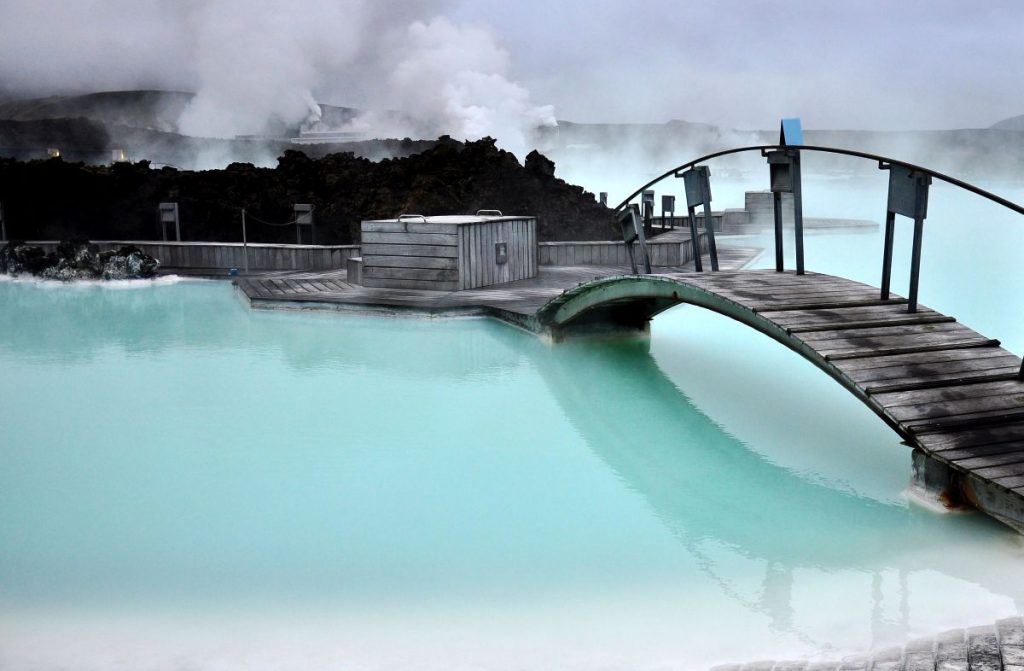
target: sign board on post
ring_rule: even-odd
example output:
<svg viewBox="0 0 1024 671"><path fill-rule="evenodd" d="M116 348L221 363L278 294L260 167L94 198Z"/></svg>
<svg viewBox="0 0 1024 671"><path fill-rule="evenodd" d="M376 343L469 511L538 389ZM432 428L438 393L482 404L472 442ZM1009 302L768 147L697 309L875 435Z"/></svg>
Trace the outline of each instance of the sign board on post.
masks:
<svg viewBox="0 0 1024 671"><path fill-rule="evenodd" d="M631 204L617 214L632 269L633 274L639 274L634 248L634 242L639 247L643 260L646 273L650 275L651 271L650 257L647 248L640 217L639 206L635 204Z"/></svg>
<svg viewBox="0 0 1024 671"><path fill-rule="evenodd" d="M719 267L711 207L710 170L707 166L696 166L676 176L683 178L686 196L695 270L702 273L701 248L696 223L695 211L696 207L703 205L704 215L704 222L712 270L717 271Z"/></svg>
<svg viewBox="0 0 1024 671"><path fill-rule="evenodd" d="M296 244L315 244L315 231L313 213L313 204L294 204L294 217L296 225ZM302 229L303 225L309 228L309 243L304 243Z"/></svg>
<svg viewBox="0 0 1024 671"><path fill-rule="evenodd" d="M902 166L890 165L889 171L888 210L912 219L919 217L923 219L927 217L928 194L931 177Z"/></svg>
<svg viewBox="0 0 1024 671"><path fill-rule="evenodd" d="M694 208L701 205L710 204L711 200L710 189L708 185L708 181L710 176L710 169L706 166L697 166L683 173L684 186L688 208Z"/></svg>
<svg viewBox="0 0 1024 671"><path fill-rule="evenodd" d="M770 169L770 188L773 193L793 193L795 186L795 152L787 150L769 151L766 156Z"/></svg>
<svg viewBox="0 0 1024 671"><path fill-rule="evenodd" d="M162 202L158 204L158 213L161 226L162 238L165 242L168 239L167 234L167 228L168 224L174 224L175 232L175 240L181 242L180 227L179 210L177 202Z"/></svg>
<svg viewBox="0 0 1024 671"><path fill-rule="evenodd" d="M908 312L912 313L917 312L921 254L924 221L927 215L928 193L932 179L931 175L914 170L910 167L892 164L886 165L879 164L879 168L890 170L889 181L883 257L882 284L880 297L884 300L889 299L895 226L895 216L898 214L914 220L909 289L907 298Z"/></svg>

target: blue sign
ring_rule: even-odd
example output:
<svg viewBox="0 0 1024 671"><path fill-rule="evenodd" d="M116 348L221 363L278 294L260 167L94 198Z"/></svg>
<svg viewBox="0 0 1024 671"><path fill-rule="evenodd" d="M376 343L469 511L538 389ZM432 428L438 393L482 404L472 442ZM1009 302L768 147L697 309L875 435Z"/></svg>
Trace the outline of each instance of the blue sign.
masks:
<svg viewBox="0 0 1024 671"><path fill-rule="evenodd" d="M790 118L786 119L782 119L780 131L780 145L799 146L804 144L801 122L799 118Z"/></svg>

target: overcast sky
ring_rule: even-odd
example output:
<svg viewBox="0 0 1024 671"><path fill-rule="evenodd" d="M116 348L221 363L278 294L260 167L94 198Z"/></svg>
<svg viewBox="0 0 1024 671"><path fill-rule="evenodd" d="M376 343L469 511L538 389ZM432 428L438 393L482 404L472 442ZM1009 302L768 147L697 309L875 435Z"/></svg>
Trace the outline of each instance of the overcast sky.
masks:
<svg viewBox="0 0 1024 671"><path fill-rule="evenodd" d="M382 54L402 51L401 32L413 21L445 16L454 26L484 27L509 54L505 77L527 90L533 105L552 105L557 118L582 121L653 122L682 119L738 128L770 128L783 116L801 116L807 128L849 128L914 129L985 127L1005 117L1024 114L1024 3L1017 0L856 1L662 0L563 2L556 0L407 0L403 2L339 0L332 11L324 10L330 0L242 3L237 13L220 12L220 21L238 20L246 33L253 18L242 14L265 12L272 26L284 17L294 31L325 32L338 38L310 42L323 76L310 79L313 96L324 102L359 105L382 99L375 93ZM153 87L198 90L212 52L195 39L207 8L220 0L0 0L0 92L18 94ZM361 12L356 31L345 25L349 12ZM245 53L234 53L233 68L247 68ZM259 68L274 68L274 49L269 57L255 61ZM342 58L323 54L332 46L346 52Z"/></svg>

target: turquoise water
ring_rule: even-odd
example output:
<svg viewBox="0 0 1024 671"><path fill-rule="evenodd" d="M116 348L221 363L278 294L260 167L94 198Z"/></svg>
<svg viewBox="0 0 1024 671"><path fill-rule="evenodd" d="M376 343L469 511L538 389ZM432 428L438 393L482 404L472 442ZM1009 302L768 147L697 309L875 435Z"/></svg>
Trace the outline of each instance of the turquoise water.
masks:
<svg viewBox="0 0 1024 671"><path fill-rule="evenodd" d="M1017 613L1024 602L1024 544L1018 536L981 515L939 515L906 501L910 454L893 433L824 375L775 343L723 318L683 306L656 319L651 340L577 341L555 346L495 322L251 311L221 282L68 286L2 281L0 296L0 668L122 669L628 669L701 668L728 660L837 656ZM815 252L842 239L815 237L808 248Z"/></svg>

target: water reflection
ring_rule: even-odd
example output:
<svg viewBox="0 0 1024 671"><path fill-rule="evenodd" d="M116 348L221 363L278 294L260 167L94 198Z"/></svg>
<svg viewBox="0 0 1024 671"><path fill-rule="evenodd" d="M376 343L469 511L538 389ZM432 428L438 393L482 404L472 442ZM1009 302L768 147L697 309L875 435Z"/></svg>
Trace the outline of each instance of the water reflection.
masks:
<svg viewBox="0 0 1024 671"><path fill-rule="evenodd" d="M521 356L515 345L494 340L486 328L438 329L434 320L424 319L251 310L240 300L224 302L225 284L217 282L186 282L174 285L137 286L122 290L96 285L63 285L55 283L2 281L0 285L0 348L28 361L70 363L90 361L99 353L113 348L128 355L163 352L180 347L210 354L242 350L281 357L295 370L360 367L418 377L463 379L515 368ZM423 352L444 352L446 365L441 367ZM310 323L323 325L331 333L329 337ZM380 341L385 330L387 343Z"/></svg>
<svg viewBox="0 0 1024 671"><path fill-rule="evenodd" d="M1018 610L1024 596L1024 581L1014 561L996 566L975 561L973 545L1001 545L1020 556L1019 540L1013 532L983 516L941 516L903 504L880 501L822 484L774 463L727 434L692 406L655 364L644 340L566 343L557 348L529 347L534 364L569 419L594 451L630 487L641 494L725 597L769 617L773 629L813 642L797 623L794 593L807 570L820 574L862 573L871 577L871 640L879 645L906 640L911 631L908 576L930 571L974 586L978 590L1008 596ZM752 563L762 568L763 578L758 589L740 588ZM895 600L900 604L895 613L882 602ZM741 570L734 578L729 572L738 562ZM837 602L837 608L849 608L849 603ZM819 419L827 432L828 418Z"/></svg>

